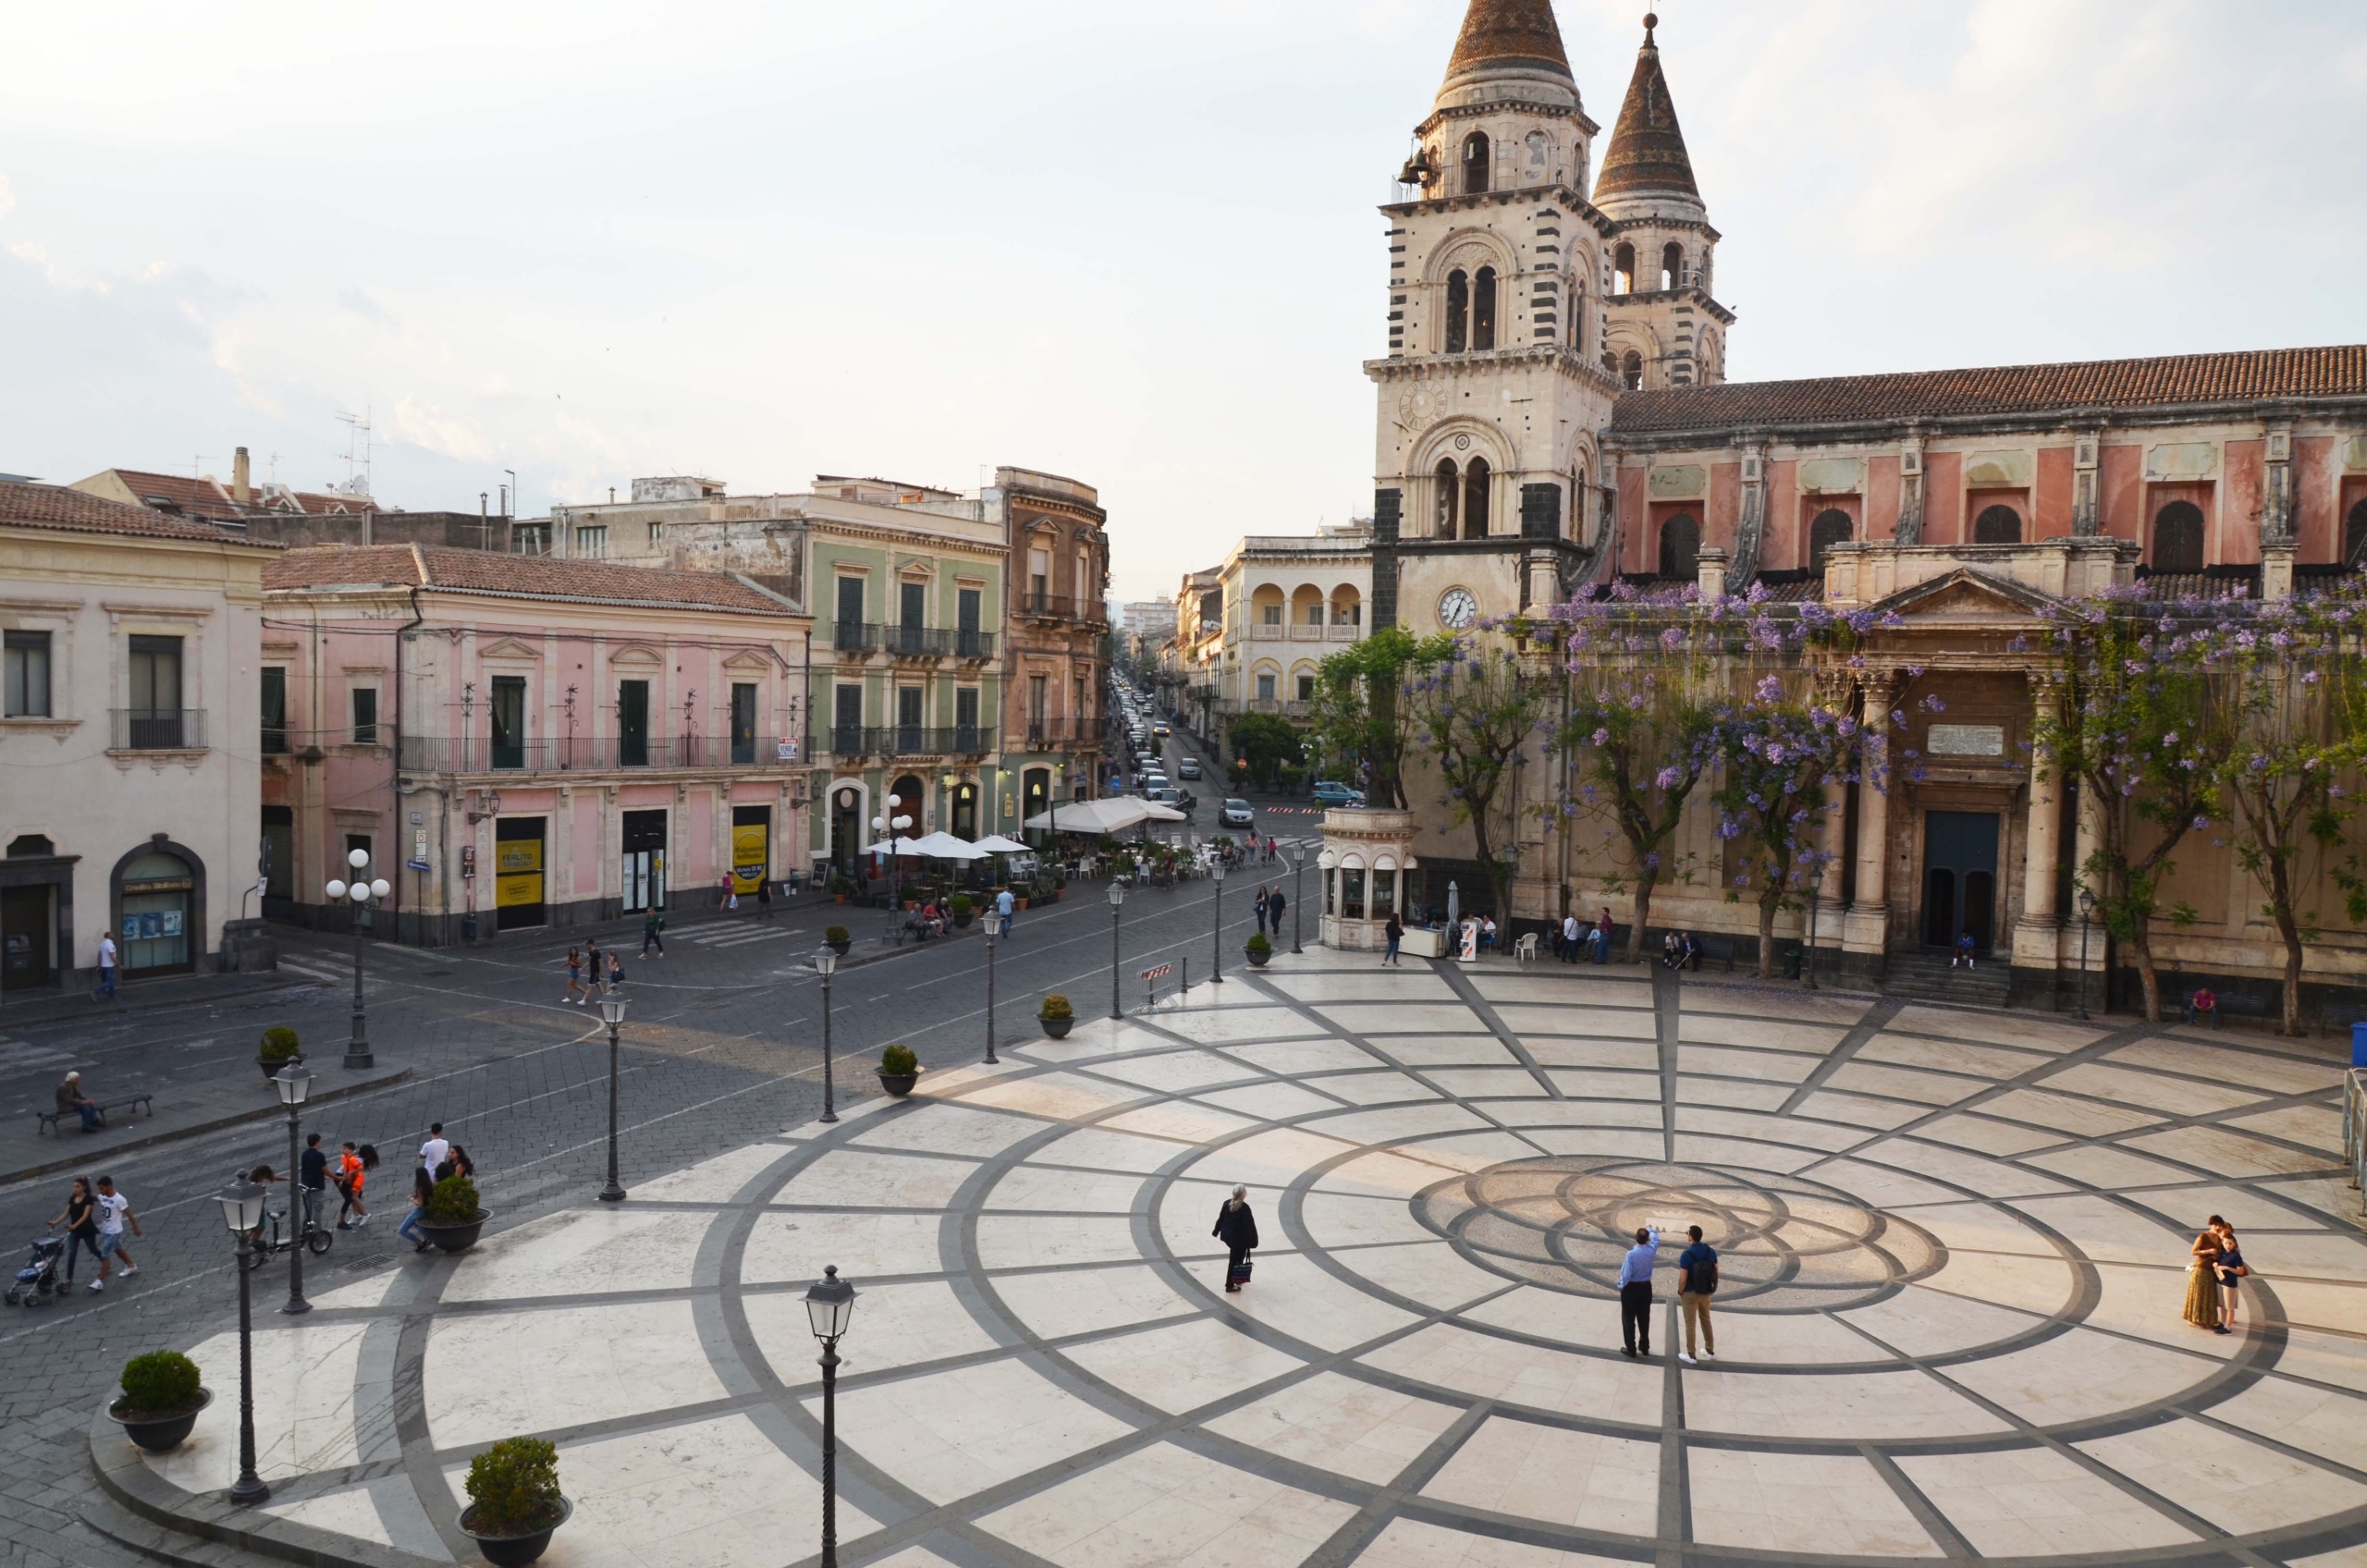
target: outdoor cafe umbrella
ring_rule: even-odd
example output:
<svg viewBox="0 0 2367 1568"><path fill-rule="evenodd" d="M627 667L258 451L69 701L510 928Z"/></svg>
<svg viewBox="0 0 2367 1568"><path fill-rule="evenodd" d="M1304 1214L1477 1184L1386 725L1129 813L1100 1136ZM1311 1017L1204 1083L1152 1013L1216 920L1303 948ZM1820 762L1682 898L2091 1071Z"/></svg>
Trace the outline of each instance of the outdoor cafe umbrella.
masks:
<svg viewBox="0 0 2367 1568"><path fill-rule="evenodd" d="M1065 833L1111 835L1150 821L1187 822L1185 815L1168 807L1134 797L1113 797L1071 804L1027 818L1023 826L1029 830L1056 830Z"/></svg>
<svg viewBox="0 0 2367 1568"><path fill-rule="evenodd" d="M976 841L974 847L979 851L988 854L1030 852L1031 846L998 834L988 836Z"/></svg>
<svg viewBox="0 0 2367 1568"><path fill-rule="evenodd" d="M928 858L970 861L983 858L987 851L939 829L915 840L908 840L909 848L904 851Z"/></svg>

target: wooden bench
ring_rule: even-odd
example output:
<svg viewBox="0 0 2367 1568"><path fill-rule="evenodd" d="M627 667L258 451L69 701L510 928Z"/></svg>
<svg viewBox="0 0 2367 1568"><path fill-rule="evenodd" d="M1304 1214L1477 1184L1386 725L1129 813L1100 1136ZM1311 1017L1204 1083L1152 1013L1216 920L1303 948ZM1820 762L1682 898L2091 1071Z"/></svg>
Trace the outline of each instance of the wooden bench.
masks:
<svg viewBox="0 0 2367 1568"><path fill-rule="evenodd" d="M153 1096L142 1092L103 1102L94 1102L99 1126L106 1126L108 1112L118 1110L153 1115ZM73 1110L57 1110L37 1113L37 1133L44 1133L55 1134L59 1132L62 1120L67 1115L80 1116L80 1109Z"/></svg>

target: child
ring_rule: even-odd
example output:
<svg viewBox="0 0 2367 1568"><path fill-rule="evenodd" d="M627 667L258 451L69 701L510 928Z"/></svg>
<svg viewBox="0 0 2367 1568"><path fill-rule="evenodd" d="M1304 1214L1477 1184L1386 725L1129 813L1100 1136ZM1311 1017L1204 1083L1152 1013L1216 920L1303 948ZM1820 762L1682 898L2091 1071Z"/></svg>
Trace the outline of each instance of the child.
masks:
<svg viewBox="0 0 2367 1568"><path fill-rule="evenodd" d="M1975 951L1974 938L1968 929L1961 929L1956 941L1950 967L1953 971L1961 962L1968 970L1975 968L1974 957Z"/></svg>
<svg viewBox="0 0 2367 1568"><path fill-rule="evenodd" d="M358 1230L367 1223L368 1214L362 1194L368 1170L378 1163L374 1145L357 1145L350 1140L342 1144L336 1182L343 1199L336 1230ZM345 1218L348 1211L358 1217L350 1223Z"/></svg>

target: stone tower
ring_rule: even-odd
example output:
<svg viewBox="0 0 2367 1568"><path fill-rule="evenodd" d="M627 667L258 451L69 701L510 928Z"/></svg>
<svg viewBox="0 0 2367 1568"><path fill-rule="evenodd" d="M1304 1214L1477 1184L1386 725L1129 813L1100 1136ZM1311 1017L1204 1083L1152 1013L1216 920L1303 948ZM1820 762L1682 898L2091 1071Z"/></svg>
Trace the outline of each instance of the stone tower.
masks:
<svg viewBox="0 0 2367 1568"><path fill-rule="evenodd" d="M1646 15L1644 41L1594 189L1594 203L1613 224L1604 362L1625 389L1710 384L1724 380L1724 339L1735 315L1712 298L1712 261L1718 232L1709 225L1653 36L1658 18Z"/></svg>
<svg viewBox="0 0 2367 1568"><path fill-rule="evenodd" d="M1400 199L1381 208L1390 224L1389 354L1366 365L1377 386L1375 625L1401 624L1419 633L1551 601L1582 558L1598 508L1597 434L1605 426L1618 384L1604 363L1604 293L1613 222L1586 200L1595 125L1585 114L1549 0L1471 0L1442 82L1400 177Z"/></svg>

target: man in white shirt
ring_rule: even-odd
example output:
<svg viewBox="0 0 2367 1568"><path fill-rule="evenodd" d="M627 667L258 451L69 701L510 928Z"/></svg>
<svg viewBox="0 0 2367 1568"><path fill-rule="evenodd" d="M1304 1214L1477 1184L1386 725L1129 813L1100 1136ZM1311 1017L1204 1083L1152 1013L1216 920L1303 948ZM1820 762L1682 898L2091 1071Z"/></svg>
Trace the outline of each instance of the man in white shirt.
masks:
<svg viewBox="0 0 2367 1568"><path fill-rule="evenodd" d="M996 907L1002 936L1008 937L1011 934L1015 900L1011 890L1006 887L996 895Z"/></svg>
<svg viewBox="0 0 2367 1568"><path fill-rule="evenodd" d="M93 993L94 999L112 999L117 994L118 950L112 934L102 933L97 950L97 962L100 974L99 985Z"/></svg>
<svg viewBox="0 0 2367 1568"><path fill-rule="evenodd" d="M449 1157L450 1145L444 1135L442 1124L437 1122L431 1125L431 1135L422 1145L420 1155L422 1165L432 1177Z"/></svg>
<svg viewBox="0 0 2367 1568"><path fill-rule="evenodd" d="M1561 959L1565 962L1576 962L1580 948L1579 922L1573 912L1565 913L1562 925Z"/></svg>
<svg viewBox="0 0 2367 1568"><path fill-rule="evenodd" d="M1650 1316L1653 1303L1652 1274L1655 1266L1660 1237L1657 1227L1639 1227L1634 1233L1635 1244L1625 1254L1619 1274L1623 1354L1632 1358L1650 1359Z"/></svg>
<svg viewBox="0 0 2367 1568"><path fill-rule="evenodd" d="M115 1256L122 1257L125 1277L134 1276L140 1270L122 1241L128 1221L134 1235L141 1233L127 1197L118 1194L110 1176L103 1175L98 1180L95 1202L99 1237L97 1251L100 1271L90 1286L92 1292L102 1292Z"/></svg>

